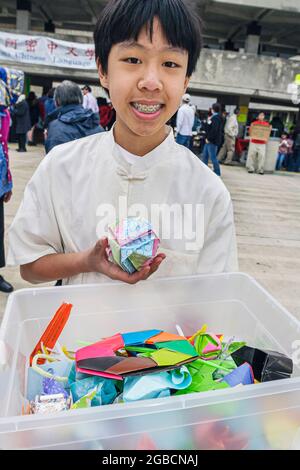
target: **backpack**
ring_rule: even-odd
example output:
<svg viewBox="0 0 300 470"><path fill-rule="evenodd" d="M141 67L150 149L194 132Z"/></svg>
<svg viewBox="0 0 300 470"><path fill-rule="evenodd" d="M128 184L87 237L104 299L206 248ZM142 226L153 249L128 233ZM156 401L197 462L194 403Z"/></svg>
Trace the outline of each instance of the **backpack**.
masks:
<svg viewBox="0 0 300 470"><path fill-rule="evenodd" d="M1 197L8 192L12 190L12 181L9 181L8 176L8 168L7 159L2 146L1 141L0 143L0 197Z"/></svg>

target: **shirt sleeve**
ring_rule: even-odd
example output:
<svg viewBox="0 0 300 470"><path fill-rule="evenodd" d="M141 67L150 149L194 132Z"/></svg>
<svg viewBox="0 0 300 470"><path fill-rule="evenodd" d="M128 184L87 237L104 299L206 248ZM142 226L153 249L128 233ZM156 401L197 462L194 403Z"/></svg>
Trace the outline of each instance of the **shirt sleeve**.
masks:
<svg viewBox="0 0 300 470"><path fill-rule="evenodd" d="M198 265L198 271L202 273L206 272L209 273L234 272L238 271L238 261L236 237L233 210L231 199L228 193L224 195L224 192L221 198L216 202L214 210L209 220L205 236L203 248L200 253Z"/></svg>
<svg viewBox="0 0 300 470"><path fill-rule="evenodd" d="M9 241L9 247L7 264L12 265L23 265L34 261L46 255L60 253L64 252L63 245L56 217L51 191L51 181L53 176L51 173L51 164L52 152L46 156L25 188L24 196L17 213L10 227L8 235Z"/></svg>

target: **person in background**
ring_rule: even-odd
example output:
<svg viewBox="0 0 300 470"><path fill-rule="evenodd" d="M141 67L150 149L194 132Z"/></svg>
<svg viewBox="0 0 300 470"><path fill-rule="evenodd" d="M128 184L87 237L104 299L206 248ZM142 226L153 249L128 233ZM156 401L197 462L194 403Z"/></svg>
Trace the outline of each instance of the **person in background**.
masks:
<svg viewBox="0 0 300 470"><path fill-rule="evenodd" d="M206 133L206 137L202 160L207 166L210 158L213 164L214 172L219 176L221 176L220 166L217 157L218 148L222 141L223 123L221 115L220 116L221 107L219 103L214 103L212 107L212 115L208 119L206 124L204 128Z"/></svg>
<svg viewBox="0 0 300 470"><path fill-rule="evenodd" d="M99 109L97 101L95 97L93 96L91 87L89 85L85 85L82 89L83 95L83 101L82 105L84 109L88 110L92 110L94 114L95 113L99 114Z"/></svg>
<svg viewBox="0 0 300 470"><path fill-rule="evenodd" d="M282 167L284 162L286 162L287 157L291 152L293 146L293 142L289 137L287 133L283 133L281 137L281 138L278 155L277 157L276 168L277 171L281 170Z"/></svg>
<svg viewBox="0 0 300 470"><path fill-rule="evenodd" d="M194 109L190 106L190 102L191 98L189 94L184 94L182 98L182 104L177 113L177 117L176 126L177 132L176 143L183 145L188 148L191 148L192 132L193 127L194 123L195 115Z"/></svg>
<svg viewBox="0 0 300 470"><path fill-rule="evenodd" d="M95 113L90 109L84 109L82 105L83 97L79 86L73 82L65 80L55 89L54 98L56 109L47 117L45 126L47 128L45 144L46 153L48 153L51 149L57 145L71 141L103 131L103 129L99 124L99 113Z"/></svg>
<svg viewBox="0 0 300 470"><path fill-rule="evenodd" d="M233 114L227 118L224 131L224 142L218 155L219 162L224 162L225 165L229 165L233 163L232 162L235 150L235 144L237 135L238 137L239 127L237 117L240 111L239 108L236 108Z"/></svg>
<svg viewBox="0 0 300 470"><path fill-rule="evenodd" d="M17 152L26 152L26 136L27 132L31 129L31 123L29 107L24 94L21 94L18 99L14 108L13 107L12 113L15 117L16 121L16 133L18 141L18 147Z"/></svg>
<svg viewBox="0 0 300 470"><path fill-rule="evenodd" d="M115 111L113 107L111 102L106 100L106 98L100 97L97 100L100 116L100 123L101 127L105 130L110 130L112 126L115 121Z"/></svg>
<svg viewBox="0 0 300 470"><path fill-rule="evenodd" d="M270 123L272 126L272 128L277 130L275 137L279 137L280 136L284 133L285 129L284 128L284 124L281 118L277 115L276 116L275 115Z"/></svg>
<svg viewBox="0 0 300 470"><path fill-rule="evenodd" d="M8 140L10 116L8 108L2 109L0 107L0 166L1 170L0 187L0 268L5 266L4 234L4 203L8 203L10 201L12 194L12 179L9 167L8 148L7 144ZM0 292L9 293L13 291L13 287L10 283L6 281L2 275L0 275Z"/></svg>
<svg viewBox="0 0 300 470"><path fill-rule="evenodd" d="M52 113L55 109L55 105L54 96L55 88L51 88L48 92L47 94L47 98L44 105L45 107L45 119L46 119L48 115Z"/></svg>
<svg viewBox="0 0 300 470"><path fill-rule="evenodd" d="M201 127L200 111L196 109L195 114L194 123L192 131L199 132Z"/></svg>
<svg viewBox="0 0 300 470"><path fill-rule="evenodd" d="M256 168L256 159L257 161L257 171L260 175L264 175L264 166L266 151L266 141L264 140L254 139L250 137L250 142L246 164L246 167L249 173L254 173ZM253 121L250 127L249 133L251 137L251 127L258 124L262 126L270 127L269 122L265 121L265 116L264 112L260 112L257 120Z"/></svg>
<svg viewBox="0 0 300 470"><path fill-rule="evenodd" d="M28 145L31 146L36 146L36 144L34 141L34 131L35 127L39 121L40 113L39 107L39 103L37 98L35 92L31 91L28 96L27 101L29 108L31 127L29 131L28 132Z"/></svg>

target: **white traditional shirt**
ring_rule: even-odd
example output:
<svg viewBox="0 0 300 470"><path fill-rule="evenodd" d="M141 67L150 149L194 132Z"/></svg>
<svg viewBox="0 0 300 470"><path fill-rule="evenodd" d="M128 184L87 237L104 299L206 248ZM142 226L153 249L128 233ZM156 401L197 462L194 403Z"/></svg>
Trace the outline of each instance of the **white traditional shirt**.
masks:
<svg viewBox="0 0 300 470"><path fill-rule="evenodd" d="M179 109L177 114L176 127L178 133L185 136L192 136L192 130L194 125L195 113L193 108L188 104L183 104Z"/></svg>
<svg viewBox="0 0 300 470"><path fill-rule="evenodd" d="M113 129L57 146L49 152L39 166L26 187L21 205L9 230L9 242L8 265L23 265L34 261L48 254L80 252L93 246L97 240L106 234L107 224L113 223L120 216L140 215L152 222L153 228L161 240L159 251L168 255L152 278L190 275L200 273L217 273L237 270L237 251L231 198L222 181L187 148L176 143L172 131L160 145L143 157L137 158L132 165L124 157L115 141ZM98 273L85 273L63 280L63 284L77 284L109 281L105 275ZM194 215L199 210L200 217ZM183 215L180 221L180 210Z"/></svg>
<svg viewBox="0 0 300 470"><path fill-rule="evenodd" d="M239 127L237 118L236 114L232 114L232 115L228 117L226 122L224 131L225 133L226 134L231 137L237 137L239 131Z"/></svg>

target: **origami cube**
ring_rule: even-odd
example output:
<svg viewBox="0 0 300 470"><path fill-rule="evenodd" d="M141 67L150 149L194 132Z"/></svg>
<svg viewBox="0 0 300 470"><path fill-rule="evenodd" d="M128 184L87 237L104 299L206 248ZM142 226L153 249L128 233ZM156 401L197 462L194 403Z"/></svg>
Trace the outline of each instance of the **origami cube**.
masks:
<svg viewBox="0 0 300 470"><path fill-rule="evenodd" d="M130 274L140 270L143 267L151 263L156 254L160 241L152 229L151 224L143 218L129 217L114 225L109 227L109 247L108 254L110 261L111 261L119 265L122 269Z"/></svg>

